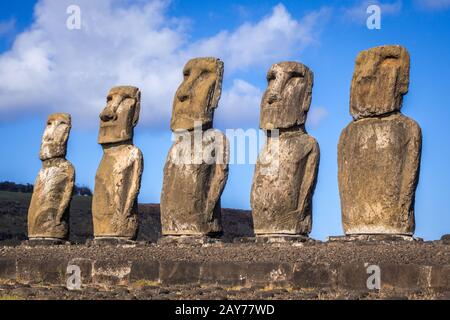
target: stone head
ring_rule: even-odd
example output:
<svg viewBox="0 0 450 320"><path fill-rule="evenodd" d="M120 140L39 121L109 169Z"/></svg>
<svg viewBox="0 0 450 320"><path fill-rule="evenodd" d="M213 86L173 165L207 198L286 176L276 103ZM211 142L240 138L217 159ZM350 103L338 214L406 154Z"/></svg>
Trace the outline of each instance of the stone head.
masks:
<svg viewBox="0 0 450 320"><path fill-rule="evenodd" d="M128 141L133 139L134 128L138 123L140 111L140 103L141 93L137 87L127 86L119 86L111 89L107 97L107 104L100 115L100 126L98 140L98 144L107 144Z"/></svg>
<svg viewBox="0 0 450 320"><path fill-rule="evenodd" d="M63 158L66 156L67 144L68 139L71 128L71 115L64 113L56 113L49 116L47 122L45 130L43 135L42 140L40 151L40 159L43 161L48 160L54 158Z"/></svg>
<svg viewBox="0 0 450 320"><path fill-rule="evenodd" d="M224 66L223 62L216 58L196 58L188 61L184 68L183 73L184 78L176 93L174 98L171 125L172 131L185 130L193 130L196 122L201 122L202 128L208 128L212 127L214 112L218 105L221 94Z"/></svg>
<svg viewBox="0 0 450 320"><path fill-rule="evenodd" d="M297 62L283 62L272 65L267 74L268 86L264 94L261 102L260 121L260 128L266 130L287 128L304 124L310 107L312 97L313 77L312 71L306 66Z"/></svg>
<svg viewBox="0 0 450 320"><path fill-rule="evenodd" d="M409 54L405 48L396 45L394 46L383 46L372 48L368 50L360 52L356 60L354 73L351 85L350 112L354 119L374 116L378 116L400 110L404 95L408 92L409 82L410 59Z"/></svg>

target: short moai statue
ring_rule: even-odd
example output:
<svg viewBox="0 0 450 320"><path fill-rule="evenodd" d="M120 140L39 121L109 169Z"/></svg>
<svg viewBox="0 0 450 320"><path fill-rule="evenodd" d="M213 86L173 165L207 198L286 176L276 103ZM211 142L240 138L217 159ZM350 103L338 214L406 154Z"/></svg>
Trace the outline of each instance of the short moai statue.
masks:
<svg viewBox="0 0 450 320"><path fill-rule="evenodd" d="M95 240L108 242L113 241L126 241L135 240L138 230L138 205L137 198L139 193L143 168L143 157L141 152L133 143L134 128L137 124L139 119L141 94L138 88L129 86L119 86L111 89L107 98L107 104L100 116L100 125L98 143L102 145L104 153L96 174L92 209Z"/></svg>
<svg viewBox="0 0 450 320"><path fill-rule="evenodd" d="M320 154L319 146L315 139L306 132L305 123L312 99L313 75L310 69L301 63L293 62L282 62L273 65L269 70L267 75L268 87L262 99L260 118L260 128L267 132L267 140L259 156L255 170L251 194L251 204L256 236L278 237L282 236L300 239L307 239L312 227L312 199L317 179Z"/></svg>
<svg viewBox="0 0 450 320"><path fill-rule="evenodd" d="M202 238L206 239L220 236L222 231L220 198L225 186L228 176L228 142L224 134L212 128L214 111L217 107L220 100L224 66L223 62L215 58L197 58L189 61L184 67L184 79L177 91L174 98L171 128L176 139L169 152L164 169L164 178L161 199L161 212L162 232L163 236L191 236L191 238Z"/></svg>
<svg viewBox="0 0 450 320"><path fill-rule="evenodd" d="M49 116L42 140L40 152L40 159L43 165L35 182L32 198L28 213L28 238L31 240L53 243L63 242L68 239L69 231L69 217L70 205L75 179L75 170L71 163L65 159L67 150L67 144L71 128L71 115L63 113L57 113Z"/></svg>
<svg viewBox="0 0 450 320"><path fill-rule="evenodd" d="M404 95L408 92L410 63L410 58L406 49L400 46L380 46L361 52L357 58L351 86L350 110L353 120L343 131L340 138L338 149L339 186L341 201L343 227L347 236L366 235L388 235L394 237L411 239L415 229L414 202L419 175L422 139L420 127L415 121L403 115L400 111Z"/></svg>

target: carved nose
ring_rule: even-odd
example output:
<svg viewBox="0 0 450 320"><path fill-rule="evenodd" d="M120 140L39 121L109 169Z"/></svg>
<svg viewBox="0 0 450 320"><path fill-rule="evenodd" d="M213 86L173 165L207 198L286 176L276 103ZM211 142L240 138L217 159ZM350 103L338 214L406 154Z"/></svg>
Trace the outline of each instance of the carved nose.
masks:
<svg viewBox="0 0 450 320"><path fill-rule="evenodd" d="M100 119L105 122L109 121L114 120L116 119L116 115L108 108L106 108L100 115Z"/></svg>
<svg viewBox="0 0 450 320"><path fill-rule="evenodd" d="M267 101L269 104L273 104L275 102L279 100L279 98L277 94L273 93L269 94Z"/></svg>
<svg viewBox="0 0 450 320"><path fill-rule="evenodd" d="M178 100L181 102L183 102L189 99L189 95L186 93L182 92L178 94Z"/></svg>

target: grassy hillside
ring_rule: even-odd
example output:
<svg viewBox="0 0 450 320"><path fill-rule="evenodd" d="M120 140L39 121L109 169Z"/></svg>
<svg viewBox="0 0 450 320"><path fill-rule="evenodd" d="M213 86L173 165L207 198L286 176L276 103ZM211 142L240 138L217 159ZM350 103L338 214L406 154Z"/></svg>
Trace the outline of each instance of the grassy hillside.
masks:
<svg viewBox="0 0 450 320"><path fill-rule="evenodd" d="M0 242L14 244L27 239L27 214L29 205L31 198L31 194L23 193L0 191ZM82 243L93 237L92 215L91 210L92 197L82 196L75 196L72 201L70 215L70 241L77 243ZM244 236L251 236L253 233L253 225L250 213L246 211L227 209L223 209L224 239L230 241L235 237ZM140 229L138 235L138 241L155 241L160 237L161 233L160 213L158 204L140 204L139 209Z"/></svg>
<svg viewBox="0 0 450 320"><path fill-rule="evenodd" d="M27 215L28 209L31 199L31 194L26 193L14 192L0 191L0 240L24 240L27 236ZM92 197L76 196L72 199L71 208L71 223L70 227L72 231L71 240L78 242L88 237L92 234L91 207Z"/></svg>

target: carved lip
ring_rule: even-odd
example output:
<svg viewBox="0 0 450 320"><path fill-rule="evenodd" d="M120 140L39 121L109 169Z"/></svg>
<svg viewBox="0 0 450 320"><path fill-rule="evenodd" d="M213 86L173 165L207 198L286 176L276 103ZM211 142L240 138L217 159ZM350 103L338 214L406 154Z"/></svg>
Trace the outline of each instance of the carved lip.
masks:
<svg viewBox="0 0 450 320"><path fill-rule="evenodd" d="M281 108L285 106L286 105L278 101L277 102L273 102L272 104L267 103L269 102L264 102L261 107L261 109L277 109Z"/></svg>
<svg viewBox="0 0 450 320"><path fill-rule="evenodd" d="M113 127L117 125L115 121L113 122L114 121L110 121L106 122L101 122L100 124L100 128L109 128Z"/></svg>

